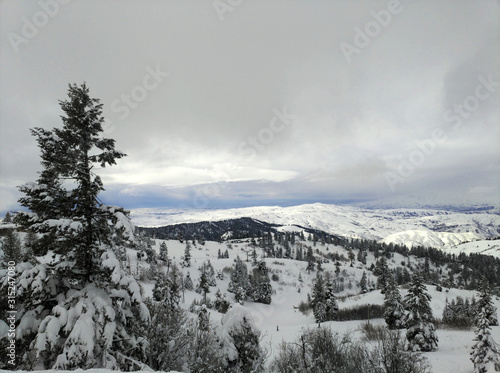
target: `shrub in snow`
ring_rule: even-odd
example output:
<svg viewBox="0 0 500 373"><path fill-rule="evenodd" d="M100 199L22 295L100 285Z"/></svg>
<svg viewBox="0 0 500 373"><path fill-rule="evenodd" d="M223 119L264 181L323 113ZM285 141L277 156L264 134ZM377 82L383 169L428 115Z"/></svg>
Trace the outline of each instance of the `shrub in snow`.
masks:
<svg viewBox="0 0 500 373"><path fill-rule="evenodd" d="M293 372L297 373L320 372L333 372L340 373L363 372L406 373L430 373L431 371L425 358L416 353L405 351L403 338L400 332L384 331L379 334L381 338L376 344L372 345L354 341L349 334L341 336L328 328L322 327L303 331L301 335L293 342L282 344L271 366L272 372L284 373Z"/></svg>
<svg viewBox="0 0 500 373"><path fill-rule="evenodd" d="M372 369L369 369L368 372L401 373L431 373L432 371L427 359L419 353L405 350L405 339L403 333L398 330L384 330L380 332L381 337L375 345L370 355L370 365Z"/></svg>
<svg viewBox="0 0 500 373"><path fill-rule="evenodd" d="M190 327L191 331L190 336L191 337L189 346L186 350L186 365L189 372L196 373L209 372L214 373L223 372L227 372L227 363L224 356L224 352L223 344L220 340L216 328L210 322L208 313L205 308L199 314L197 323L191 322Z"/></svg>
<svg viewBox="0 0 500 373"><path fill-rule="evenodd" d="M430 303L431 296L426 291L422 278L418 274L414 274L411 285L405 298L405 314L404 323L407 329L406 335L408 343L408 348L413 351L433 351L437 349L438 339L435 333L434 320Z"/></svg>
<svg viewBox="0 0 500 373"><path fill-rule="evenodd" d="M244 372L246 373L263 371L266 356L265 352L260 345L260 332L256 326L253 319L248 310L238 304L233 304L232 306L224 316L221 321L221 327L220 334L221 340L224 344L224 353L229 371L234 372Z"/></svg>
<svg viewBox="0 0 500 373"><path fill-rule="evenodd" d="M177 306L173 308L167 303L151 300L147 300L147 304L151 314L151 321L146 330L148 345L146 350L147 360L149 367L155 370L169 371L172 370L182 370L186 360L185 355L191 340L191 329L186 312Z"/></svg>
<svg viewBox="0 0 500 373"><path fill-rule="evenodd" d="M229 308L230 304L226 297L226 294L222 294L219 289L217 291L215 300L213 305L215 309L216 310L221 313L226 313Z"/></svg>

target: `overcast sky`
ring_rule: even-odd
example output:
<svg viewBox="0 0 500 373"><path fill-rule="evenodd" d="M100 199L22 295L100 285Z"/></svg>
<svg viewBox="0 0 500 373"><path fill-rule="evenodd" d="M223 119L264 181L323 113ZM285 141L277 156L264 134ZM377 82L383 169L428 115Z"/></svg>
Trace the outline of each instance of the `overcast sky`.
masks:
<svg viewBox="0 0 500 373"><path fill-rule="evenodd" d="M456 196L465 200L499 202L500 168L500 1L418 1L234 0L106 1L48 0L36 1L4 0L0 2L1 31L0 78L0 211L17 208L17 185L36 180L40 168L38 147L28 128L61 126L59 100L67 98L67 84L87 82L91 96L101 99L108 124L105 135L116 139L116 147L129 155L117 165L100 171L106 188L103 200L129 208L147 206L216 207L341 201L380 198L412 194Z"/></svg>

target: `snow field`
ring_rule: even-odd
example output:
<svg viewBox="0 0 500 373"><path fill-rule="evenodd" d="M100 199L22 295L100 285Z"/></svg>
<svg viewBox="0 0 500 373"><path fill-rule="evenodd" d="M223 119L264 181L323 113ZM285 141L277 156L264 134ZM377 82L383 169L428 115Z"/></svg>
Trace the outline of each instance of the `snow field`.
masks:
<svg viewBox="0 0 500 373"><path fill-rule="evenodd" d="M318 327L311 312L307 317L296 308L301 301L305 302L312 283L316 276L316 271L309 273L305 270L307 263L289 259L265 258L271 275L276 274L280 280L271 282L274 291L272 303L268 305L246 301L243 307L262 333L262 346L268 350L268 362L272 361L282 342L292 342L298 337L303 329ZM189 272L195 286L199 277L198 269L206 260L210 260L215 271L224 271L224 280L217 280L217 287L210 288L209 298L214 299L217 288L232 302L235 302L233 294L227 292L229 277L227 269L231 267L237 255L246 263L249 240L235 240L220 243L208 241L203 246L198 243L194 246L191 240L191 267L185 268L180 267L186 244L173 240L155 240L155 249L158 253L161 242L166 242L168 249L169 257L177 264L184 276ZM439 340L438 351L423 354L429 359L435 373L471 373L473 367L469 358L470 349L473 343L474 334L472 330L468 331L447 330L439 329L437 333ZM338 295L346 298L339 298L339 309L350 308L366 304L383 304L384 296L377 290L359 295L358 283L364 270L370 280L376 283L376 277L366 268L376 261L372 255L368 255L366 267L356 261L353 267L349 267L349 262L343 263L341 268L352 282L352 289L347 289ZM431 305L435 318L441 319L446 300L454 299L458 296L465 298L478 297L477 292L457 289L444 289L438 292L435 286L430 285L426 288L432 298ZM362 337L359 327L364 321L352 321L338 322L334 321L321 324L341 334L350 332L357 337ZM143 260L138 262L136 251L129 250L130 264L133 272L138 268L145 270L150 266ZM193 300L202 300L202 294L185 290L181 307L188 309ZM347 257L347 252L344 248L331 245L322 245L318 243L314 249L323 252L337 252ZM220 327L223 314L209 309L211 322ZM396 253L393 258L388 260L389 267L399 266L400 262L408 259ZM146 297L152 295L153 282L141 282ZM500 342L500 327L492 327L491 334L495 341ZM217 253L219 249L223 252L228 249L229 259L217 259ZM324 269L333 273L335 269L334 262L323 264ZM500 299L493 297L494 305L500 310ZM374 319L369 322L377 324L384 324L384 319ZM250 273L251 267L250 251L247 266ZM412 266L420 261L411 257ZM408 290L400 288L403 298ZM257 256L262 257L261 249L257 248ZM299 282L299 272L304 282ZM312 246L312 242L306 241L305 244Z"/></svg>

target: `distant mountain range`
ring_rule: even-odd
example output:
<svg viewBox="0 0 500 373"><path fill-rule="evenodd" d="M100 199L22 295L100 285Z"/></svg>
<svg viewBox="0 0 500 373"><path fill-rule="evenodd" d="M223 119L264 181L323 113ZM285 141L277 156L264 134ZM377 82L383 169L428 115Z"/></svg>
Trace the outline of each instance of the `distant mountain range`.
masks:
<svg viewBox="0 0 500 373"><path fill-rule="evenodd" d="M500 210L495 207L484 209L474 208L462 211L453 211L441 209L411 209L407 208L387 209L378 209L353 206L342 206L318 203L290 207L266 206L231 209L209 210L171 209L152 208L132 210L131 216L135 224L142 227L171 227L163 232L170 232L168 237L173 238L177 231L192 234L196 231L210 233L210 239L220 238L227 231L256 230L295 230L299 229L321 231L332 235L380 241L387 243L404 244L408 246L419 245L447 249L466 242L488 239L500 235ZM188 223L202 223L194 228Z"/></svg>

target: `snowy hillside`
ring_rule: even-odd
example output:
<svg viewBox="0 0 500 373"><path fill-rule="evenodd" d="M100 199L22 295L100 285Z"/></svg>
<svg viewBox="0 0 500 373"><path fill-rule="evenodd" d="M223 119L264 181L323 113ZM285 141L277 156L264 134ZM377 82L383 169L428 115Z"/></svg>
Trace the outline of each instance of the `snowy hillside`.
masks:
<svg viewBox="0 0 500 373"><path fill-rule="evenodd" d="M306 272L306 262L289 259L265 258L270 274L277 276L271 283L273 290L272 303L268 305L247 300L244 304L245 309L263 335L262 344L269 349L269 361L276 357L282 341L293 342L305 328L318 328L312 313L304 314L297 309L300 303L307 301L307 294L311 292L316 272ZM224 280L217 280L217 287L212 287L208 295L212 300L218 289L225 294L230 302L234 302L234 294L227 292L229 281L228 270L234 263L234 259L239 255L245 262L248 255L251 240L234 240L220 243L209 241L191 247L191 266L182 268L183 276L189 274L196 286L200 275L199 267L209 259L215 271L224 273ZM438 351L425 353L435 373L470 373L472 369L469 354L474 334L472 330L458 330L438 329L439 346ZM368 268L375 263L375 257L369 253L366 265L356 261L354 266L350 267L349 262L341 261L339 278L346 287L338 294L340 310L367 305L383 305L384 295L378 290L372 290L365 294L359 294L359 280L365 270L372 285L376 282L376 277ZM477 296L477 292L452 288L440 291L434 286L427 286L427 290L432 298L431 305L435 319L441 319L446 302L459 296L465 299ZM364 337L359 327L366 321L355 320L353 321L332 321L321 324L340 333L351 332L356 339ZM154 250L158 253L161 242L165 242L174 263L181 264L186 245L177 240L155 240ZM314 247L320 255L329 254L347 255L347 251L342 247L319 243ZM129 250L131 272L144 273L150 267L144 260L138 261L135 251ZM202 295L193 291L184 291L182 307L186 309L196 300L201 301ZM388 260L389 268L395 268L405 259L402 255L395 253L392 259ZM216 325L221 325L224 315L210 309L211 319ZM145 280L142 285L147 296L151 296L154 282ZM500 327L495 325L492 329L492 336L496 341L500 341ZM323 265L324 271L335 272L336 267L333 261ZM412 266L419 269L423 264L423 259L411 258ZM375 325L383 325L385 321L379 317L370 321ZM229 258L218 258L218 251L228 251ZM495 307L500 308L500 299L494 296ZM408 291L402 288L401 293L403 298ZM263 254L258 247L257 253L259 257ZM252 269L251 260L246 265ZM434 270L438 268L431 266Z"/></svg>
<svg viewBox="0 0 500 373"><path fill-rule="evenodd" d="M490 255L495 257L500 258L500 238L495 240L482 240L464 243L454 246L445 250L446 252L451 253L462 253L468 254L473 253L477 253L485 255Z"/></svg>
<svg viewBox="0 0 500 373"><path fill-rule="evenodd" d="M410 230L389 235L380 241L387 244L393 243L394 244L405 245L408 247L419 246L439 248L447 248L455 246L464 242L479 240L481 238L478 234L470 232L462 233L436 232L420 230Z"/></svg>
<svg viewBox="0 0 500 373"><path fill-rule="evenodd" d="M468 213L439 210L419 209L398 209L380 210L366 209L350 206L318 204L314 204L286 207L269 206L219 210L193 210L171 209L133 209L131 216L136 225L154 227L183 223L191 223L205 221L216 221L246 217L250 217L264 222L288 226L298 225L304 227L316 229L329 233L349 237L376 240L383 240L387 243L404 243L411 245L429 244L439 248L447 247L468 241L495 236L500 233L500 216L496 210ZM418 231L418 233L402 233L402 232Z"/></svg>

